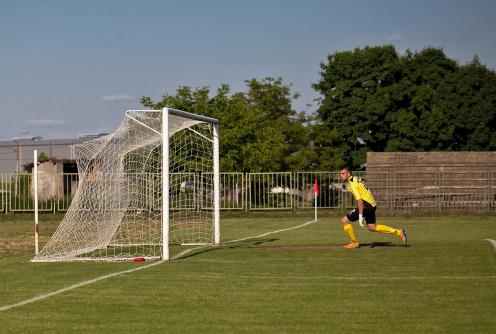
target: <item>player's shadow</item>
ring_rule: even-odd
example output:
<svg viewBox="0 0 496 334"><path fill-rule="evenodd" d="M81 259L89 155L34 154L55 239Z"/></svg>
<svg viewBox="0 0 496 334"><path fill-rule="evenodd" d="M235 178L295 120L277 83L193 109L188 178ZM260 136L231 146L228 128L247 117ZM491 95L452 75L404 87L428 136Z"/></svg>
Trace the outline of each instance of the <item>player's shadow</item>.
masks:
<svg viewBox="0 0 496 334"><path fill-rule="evenodd" d="M362 243L360 244L360 248L368 247L371 248L391 247L406 247L404 246L406 245L396 244L394 244L390 242L374 242L370 243ZM406 248L407 247L409 246L407 244Z"/></svg>
<svg viewBox="0 0 496 334"><path fill-rule="evenodd" d="M180 260L199 255L214 251L225 249L249 248L260 245L266 243L271 243L280 239L274 238L270 239L255 239L245 240L237 242L223 244L216 246L210 246L207 248L198 248L196 252L194 248L190 253L189 253L179 257L174 260Z"/></svg>

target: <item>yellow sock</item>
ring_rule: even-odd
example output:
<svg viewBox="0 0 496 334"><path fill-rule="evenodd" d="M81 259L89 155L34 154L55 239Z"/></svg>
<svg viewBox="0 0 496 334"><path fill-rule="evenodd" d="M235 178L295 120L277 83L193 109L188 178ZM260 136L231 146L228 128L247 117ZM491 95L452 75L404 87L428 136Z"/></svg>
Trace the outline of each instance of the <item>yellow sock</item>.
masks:
<svg viewBox="0 0 496 334"><path fill-rule="evenodd" d="M352 242L358 244L358 241L357 243L353 227L351 224L346 224L343 228L345 232L348 236Z"/></svg>
<svg viewBox="0 0 496 334"><path fill-rule="evenodd" d="M389 234L394 234L399 235L400 231L401 230L394 229L388 226L384 225L376 225L376 232L384 233Z"/></svg>

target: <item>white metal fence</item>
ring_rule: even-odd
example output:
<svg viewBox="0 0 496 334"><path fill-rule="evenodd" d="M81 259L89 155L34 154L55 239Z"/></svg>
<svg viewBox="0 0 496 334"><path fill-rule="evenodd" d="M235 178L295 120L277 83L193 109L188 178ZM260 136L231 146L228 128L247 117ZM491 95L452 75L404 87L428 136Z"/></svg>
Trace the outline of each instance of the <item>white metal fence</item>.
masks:
<svg viewBox="0 0 496 334"><path fill-rule="evenodd" d="M372 190L380 208L388 210L423 210L436 211L481 210L496 211L496 172L469 173L461 172L438 172L413 174L397 172L371 173L356 172L355 175L365 177L368 185ZM313 186L317 179L319 191L317 201L318 208L343 209L354 207L354 202L351 194L345 191L340 181L338 172L282 172L277 173L220 173L221 210L301 210L314 208L314 199ZM63 212L67 210L78 188L79 179L77 174L61 173L39 176L39 209L43 212ZM0 212L29 212L34 210L31 173L0 173ZM187 205L206 206L201 200ZM189 181L194 176L187 176Z"/></svg>
<svg viewBox="0 0 496 334"><path fill-rule="evenodd" d="M293 200L295 193L295 189L293 185L293 173L287 172L280 172L278 173L248 173L247 181L248 200L249 210L265 210L288 209L293 209Z"/></svg>

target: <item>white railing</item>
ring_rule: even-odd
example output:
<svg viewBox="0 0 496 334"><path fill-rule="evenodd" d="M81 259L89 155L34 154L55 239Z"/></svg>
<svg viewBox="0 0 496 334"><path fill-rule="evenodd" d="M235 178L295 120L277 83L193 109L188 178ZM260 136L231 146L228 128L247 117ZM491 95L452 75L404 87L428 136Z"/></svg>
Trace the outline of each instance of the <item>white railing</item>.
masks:
<svg viewBox="0 0 496 334"><path fill-rule="evenodd" d="M481 210L496 211L496 172L467 173L463 172L435 172L414 174L401 172L391 172L373 173L356 172L355 175L365 177L367 184L372 190L380 209L393 211L402 210L454 211L459 210ZM314 181L318 181L317 207L323 209L346 209L355 206L351 193L345 192L337 171L332 172L298 172L250 173L228 172L220 173L220 210L305 210L314 208ZM44 212L63 212L68 209L79 185L79 175L73 173L39 174L39 211ZM30 212L34 210L32 191L32 179L30 173L0 173L0 212L6 213L15 212ZM201 194L191 194L191 199L183 203L171 203L171 207L180 210L198 207L208 207L212 202L205 200L212 196L211 190L200 189ZM156 209L156 191L153 185L159 180L152 174L138 177L145 187L149 188L151 206ZM175 175L180 182L189 181L202 183L201 174Z"/></svg>
<svg viewBox="0 0 496 334"><path fill-rule="evenodd" d="M293 209L293 199L295 194L295 190L293 182L293 173L287 172L281 172L277 173L248 173L247 184L249 210L264 210L287 209Z"/></svg>

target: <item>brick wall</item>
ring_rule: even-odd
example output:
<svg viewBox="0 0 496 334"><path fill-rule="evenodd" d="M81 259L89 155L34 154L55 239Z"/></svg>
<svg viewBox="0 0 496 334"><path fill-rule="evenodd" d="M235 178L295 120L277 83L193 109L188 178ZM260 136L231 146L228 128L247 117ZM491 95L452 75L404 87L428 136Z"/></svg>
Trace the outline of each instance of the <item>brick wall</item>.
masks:
<svg viewBox="0 0 496 334"><path fill-rule="evenodd" d="M479 209L483 208L492 209L496 206L496 152L368 152L367 161L366 179L380 205L392 208L464 209L471 208Z"/></svg>

